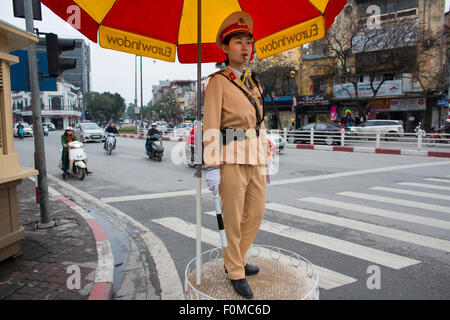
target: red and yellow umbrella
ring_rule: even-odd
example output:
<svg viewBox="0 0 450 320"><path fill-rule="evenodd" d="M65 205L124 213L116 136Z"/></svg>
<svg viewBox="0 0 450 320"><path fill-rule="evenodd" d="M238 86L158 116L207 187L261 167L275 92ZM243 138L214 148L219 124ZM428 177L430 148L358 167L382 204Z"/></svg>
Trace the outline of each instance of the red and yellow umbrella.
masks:
<svg viewBox="0 0 450 320"><path fill-rule="evenodd" d="M179 62L184 63L197 63L197 38L198 0L172 0L160 1L138 0L41 0L49 9L74 26L89 39L99 43L102 47L166 61L175 61L177 53ZM323 38L327 30L346 3L345 0L201 0L201 63L225 61L225 56L215 43L218 30L224 19L230 14L237 11L247 12L253 18L254 26L255 47L258 58L262 59L316 40Z"/></svg>

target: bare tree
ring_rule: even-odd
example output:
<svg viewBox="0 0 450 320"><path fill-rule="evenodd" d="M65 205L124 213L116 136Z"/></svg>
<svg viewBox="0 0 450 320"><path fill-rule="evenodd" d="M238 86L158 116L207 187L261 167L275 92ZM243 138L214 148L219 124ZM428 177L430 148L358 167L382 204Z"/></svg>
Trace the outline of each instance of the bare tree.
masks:
<svg viewBox="0 0 450 320"><path fill-rule="evenodd" d="M435 63L439 55L439 35L434 35L425 28L419 25L419 18L402 18L393 14L377 25L369 24L368 20L355 15L341 15L338 20L330 29L328 33L328 43L330 55L336 59L335 67L336 87L341 93L345 92L349 100L353 100L362 117L366 118L368 104L378 96L381 88L386 81L397 79L406 74L410 74L412 83L420 83L421 91L427 92L432 89L435 83L439 83L440 69ZM361 85L365 77L365 82L367 86Z"/></svg>

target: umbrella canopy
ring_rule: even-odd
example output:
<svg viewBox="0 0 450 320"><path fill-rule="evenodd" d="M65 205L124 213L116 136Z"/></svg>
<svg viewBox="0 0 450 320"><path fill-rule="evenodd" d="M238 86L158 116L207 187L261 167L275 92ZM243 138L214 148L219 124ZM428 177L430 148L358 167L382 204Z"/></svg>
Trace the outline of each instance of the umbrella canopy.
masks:
<svg viewBox="0 0 450 320"><path fill-rule="evenodd" d="M100 1L84 0L41 0L45 5L59 16L74 26L93 42L99 42L102 47L171 62L175 61L177 53L179 63L197 63L197 0L176 0L160 1L138 0L104 0ZM230 14L237 11L247 12L253 18L254 26L255 47L258 58L262 59L316 40L323 38L327 30L346 3L345 0L202 0L201 9L202 14L201 21L201 63L225 61L225 56L216 44L216 35L223 20Z"/></svg>

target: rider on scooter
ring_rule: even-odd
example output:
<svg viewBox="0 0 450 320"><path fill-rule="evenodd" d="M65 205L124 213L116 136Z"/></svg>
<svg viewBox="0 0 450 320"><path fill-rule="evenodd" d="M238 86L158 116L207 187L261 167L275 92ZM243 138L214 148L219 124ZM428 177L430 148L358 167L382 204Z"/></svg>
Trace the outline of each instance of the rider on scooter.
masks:
<svg viewBox="0 0 450 320"><path fill-rule="evenodd" d="M69 166L69 149L68 144L69 142L78 141L77 137L73 134L73 127L69 126L65 128L65 132L64 133L61 137L61 143L63 147L61 158L62 164L62 169L65 174ZM86 170L87 175L93 173L87 169Z"/></svg>
<svg viewBox="0 0 450 320"><path fill-rule="evenodd" d="M116 127L115 128L115 123L111 121L109 125L105 130L105 133L112 133L118 135L119 133ZM105 149L106 147L106 140L105 138L104 147Z"/></svg>
<svg viewBox="0 0 450 320"><path fill-rule="evenodd" d="M155 134L159 134L160 136L161 132L160 131L155 128L157 128L157 124L156 123L152 123L151 127L148 131L147 134L146 149L148 149L148 147L151 142L151 136Z"/></svg>

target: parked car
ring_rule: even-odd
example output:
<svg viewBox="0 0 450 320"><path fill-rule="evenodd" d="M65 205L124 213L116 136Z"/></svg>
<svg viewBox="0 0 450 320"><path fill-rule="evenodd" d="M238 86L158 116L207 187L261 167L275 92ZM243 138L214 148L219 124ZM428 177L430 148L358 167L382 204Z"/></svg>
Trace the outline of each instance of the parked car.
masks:
<svg viewBox="0 0 450 320"><path fill-rule="evenodd" d="M285 150L286 148L287 143L283 136L280 135L272 132L269 130L267 130L267 139L271 141L273 144L275 148L277 153L281 153L280 152Z"/></svg>
<svg viewBox="0 0 450 320"><path fill-rule="evenodd" d="M25 137L30 136L28 137L33 137L33 128L29 124L25 122L21 122L24 128L24 134L23 136ZM14 137L18 137L18 132L17 127L19 123L15 123L13 129L13 133Z"/></svg>
<svg viewBox="0 0 450 320"><path fill-rule="evenodd" d="M368 120L356 126L349 127L348 131L349 135L365 137L370 137L376 135L377 131L380 131L380 136L387 140L395 140L399 137L403 137L404 133L402 122L397 120L386 120L379 119L375 120Z"/></svg>
<svg viewBox="0 0 450 320"><path fill-rule="evenodd" d="M98 124L94 123L77 123L74 129L74 133L78 139L82 142L87 142L92 141L97 142L101 142L105 141L106 137L106 135L104 131Z"/></svg>
<svg viewBox="0 0 450 320"><path fill-rule="evenodd" d="M300 128L293 130L288 131L287 139L288 143L310 143L311 131L314 128L314 145L318 142L322 142L328 145L339 144L341 143L341 136L342 132L346 132L346 128L339 124L334 123L318 122L314 122L306 125Z"/></svg>

